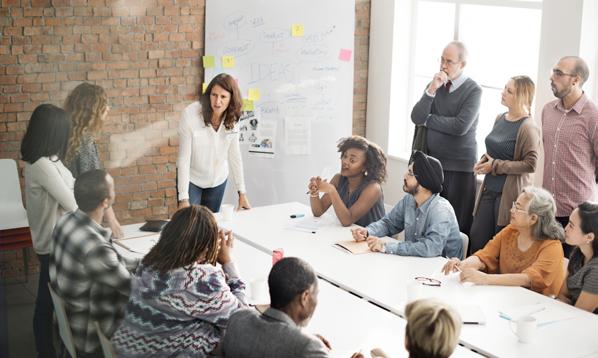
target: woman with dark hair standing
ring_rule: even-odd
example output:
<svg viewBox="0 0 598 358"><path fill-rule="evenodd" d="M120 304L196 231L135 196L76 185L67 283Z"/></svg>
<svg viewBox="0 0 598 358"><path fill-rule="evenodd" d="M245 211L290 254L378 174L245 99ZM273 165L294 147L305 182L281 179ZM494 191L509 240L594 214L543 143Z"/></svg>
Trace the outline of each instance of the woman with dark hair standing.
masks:
<svg viewBox="0 0 598 358"><path fill-rule="evenodd" d="M535 171L540 147L540 133L531 116L531 110L535 89L533 81L528 76L514 76L507 82L502 93L501 104L507 107L508 111L497 117L492 130L485 139L487 151L474 167L474 173L486 176L476 196L473 221L471 226L469 252L473 253L483 248L488 241L497 233L509 224L511 203L515 201L523 188L532 184L532 175Z"/></svg>
<svg viewBox="0 0 598 358"><path fill-rule="evenodd" d="M341 171L328 182L319 177L311 177L308 186L313 216L319 217L332 205L339 220L343 226L349 226L355 223L364 227L382 218L385 213L383 195L381 185L384 181L386 176L386 156L381 148L376 144L360 136L351 136L340 140L337 147L341 155ZM319 193L324 193L321 198Z"/></svg>
<svg viewBox="0 0 598 358"><path fill-rule="evenodd" d="M597 238L598 234L598 204L594 203L584 202L575 209L570 216L568 224L565 229L565 241L574 247L568 266L568 276L563 286L559 295L560 300L573 305L579 308L592 312L598 307L598 242Z"/></svg>
<svg viewBox="0 0 598 358"><path fill-rule="evenodd" d="M178 210L162 231L158 242L143 259L133 279L131 295L123 321L111 338L119 357L176 356L208 356L216 347L232 313L241 307L246 306L245 285L238 275L231 258L233 238L232 232L219 229L212 213L204 206L193 205Z"/></svg>
<svg viewBox="0 0 598 358"><path fill-rule="evenodd" d="M239 133L237 124L241 114L242 102L240 91L236 82L232 76L223 73L216 76L209 84L204 94L200 95L199 101L194 102L185 108L182 114L179 127L179 152L177 162L179 208L194 204L206 206L215 213L219 211L224 193L229 172L231 172L239 195L238 204L238 209L249 209L250 205L247 198L239 142Z"/></svg>
<svg viewBox="0 0 598 358"><path fill-rule="evenodd" d="M49 278L49 256L53 230L57 221L64 212L72 211L77 208L73 192L74 180L70 172L62 163L66 153L71 126L70 119L65 111L51 104L42 104L35 109L31 117L25 134L21 143L21 156L25 164L24 170L26 207L34 249L40 261L40 272L33 324L37 352L39 357L51 357L55 356L52 338L52 318L53 306L48 288Z"/></svg>
<svg viewBox="0 0 598 358"><path fill-rule="evenodd" d="M90 170L101 169L101 164L96 143L95 141L100 132L109 112L108 100L106 91L100 86L84 82L73 89L65 101L64 108L69 114L72 122L72 131L66 156L66 163L75 178L81 174ZM113 234L117 238L122 238L124 235L111 205L105 212L105 219Z"/></svg>

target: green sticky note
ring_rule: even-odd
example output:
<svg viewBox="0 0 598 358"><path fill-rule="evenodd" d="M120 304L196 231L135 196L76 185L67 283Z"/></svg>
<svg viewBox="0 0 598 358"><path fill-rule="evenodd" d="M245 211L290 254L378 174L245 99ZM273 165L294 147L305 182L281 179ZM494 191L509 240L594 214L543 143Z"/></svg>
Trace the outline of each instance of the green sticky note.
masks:
<svg viewBox="0 0 598 358"><path fill-rule="evenodd" d="M206 68L214 68L215 66L215 57L213 56L204 56L202 57L203 63L203 67Z"/></svg>
<svg viewBox="0 0 598 358"><path fill-rule="evenodd" d="M222 56L222 67L225 68L234 68L235 66L235 60L234 56Z"/></svg>
<svg viewBox="0 0 598 358"><path fill-rule="evenodd" d="M259 101L261 96L260 91L258 88L249 88L248 91L248 99L254 101Z"/></svg>
<svg viewBox="0 0 598 358"><path fill-rule="evenodd" d="M293 37L300 37L304 36L304 25L300 23L296 23L291 25L291 32Z"/></svg>
<svg viewBox="0 0 598 358"><path fill-rule="evenodd" d="M247 99L243 99L243 111L253 111L254 109L254 104L253 100Z"/></svg>

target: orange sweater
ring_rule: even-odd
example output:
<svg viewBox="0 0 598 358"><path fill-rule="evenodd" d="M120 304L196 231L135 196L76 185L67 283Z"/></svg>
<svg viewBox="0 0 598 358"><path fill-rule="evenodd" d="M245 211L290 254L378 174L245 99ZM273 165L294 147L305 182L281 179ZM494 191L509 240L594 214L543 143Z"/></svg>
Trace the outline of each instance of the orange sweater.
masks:
<svg viewBox="0 0 598 358"><path fill-rule="evenodd" d="M492 274L506 274L523 273L528 275L531 281L531 289L545 295L558 295L558 294L566 276L564 266L564 256L562 246L559 240L548 239L535 241L529 249L524 252L519 250L517 242L519 232L509 225L502 230L489 241L484 248L474 253L486 266L486 272Z"/></svg>

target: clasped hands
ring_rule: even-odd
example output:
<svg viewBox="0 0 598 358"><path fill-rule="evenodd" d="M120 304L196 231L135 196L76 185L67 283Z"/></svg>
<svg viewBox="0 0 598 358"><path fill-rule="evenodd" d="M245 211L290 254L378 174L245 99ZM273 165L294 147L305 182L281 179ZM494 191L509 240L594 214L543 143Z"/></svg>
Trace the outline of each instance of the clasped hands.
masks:
<svg viewBox="0 0 598 358"><path fill-rule="evenodd" d="M459 276L461 282L471 282L475 284L484 285L488 284L487 280L488 276L487 274L475 268L470 267L463 261L457 258L450 258L442 268L442 272L446 275L455 272L460 272Z"/></svg>
<svg viewBox="0 0 598 358"><path fill-rule="evenodd" d="M328 182L327 179L323 179L319 176L311 177L308 184L308 193L312 196L316 196L319 192L326 194L336 189L333 185Z"/></svg>
<svg viewBox="0 0 598 358"><path fill-rule="evenodd" d="M489 174L492 172L492 168L494 160L490 155L486 153L481 158L473 167L474 173L478 174Z"/></svg>

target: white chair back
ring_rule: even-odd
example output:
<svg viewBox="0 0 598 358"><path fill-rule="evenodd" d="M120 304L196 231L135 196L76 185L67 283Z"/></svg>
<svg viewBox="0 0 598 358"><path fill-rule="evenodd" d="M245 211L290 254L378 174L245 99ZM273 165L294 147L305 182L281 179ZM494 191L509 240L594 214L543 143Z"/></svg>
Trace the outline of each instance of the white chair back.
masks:
<svg viewBox="0 0 598 358"><path fill-rule="evenodd" d="M21 194L21 189L19 181L19 176L15 160L11 159L0 159L0 203L3 203L0 207L0 230L14 229L29 226L25 209L24 210Z"/></svg>
<svg viewBox="0 0 598 358"><path fill-rule="evenodd" d="M117 356L112 345L110 340L105 336L100 328L98 321L94 322L94 323L96 330L98 336L100 341L103 353L105 358L116 358Z"/></svg>
<svg viewBox="0 0 598 358"><path fill-rule="evenodd" d="M463 260L464 259L467 257L468 248L469 244L469 238L466 234L461 232L460 234L462 242L463 254L461 259Z"/></svg>
<svg viewBox="0 0 598 358"><path fill-rule="evenodd" d="M65 347L72 358L76 358L77 354L72 333L66 312L63 299L53 290L50 284L48 284L49 289L53 303L55 311L55 313L59 328L59 333Z"/></svg>

